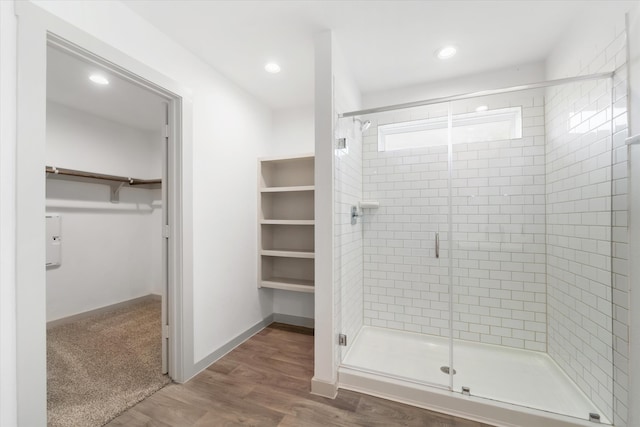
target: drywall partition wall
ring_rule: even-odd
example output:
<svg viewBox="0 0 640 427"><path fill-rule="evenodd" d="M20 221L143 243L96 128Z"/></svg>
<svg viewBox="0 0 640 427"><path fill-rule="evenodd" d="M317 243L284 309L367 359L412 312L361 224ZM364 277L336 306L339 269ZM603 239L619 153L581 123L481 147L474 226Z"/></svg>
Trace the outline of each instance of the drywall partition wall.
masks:
<svg viewBox="0 0 640 427"><path fill-rule="evenodd" d="M214 360L216 351L262 321L271 313L272 301L269 295L259 294L255 286L256 276L255 250L256 246L255 158L263 152L271 134L271 116L269 110L192 54L119 2L32 2L72 27L64 33L86 32L94 41L91 45L105 46L104 51L129 58L127 65L134 64L135 71L151 81L169 82L183 97L183 117L189 117L181 123L185 131L182 142L182 253L184 313L184 381Z"/></svg>
<svg viewBox="0 0 640 427"><path fill-rule="evenodd" d="M310 154L314 152L314 109L312 105L304 107L277 110L273 112L273 124L272 139L264 156L286 156ZM314 293L294 292L274 289L270 290L263 288L260 292L273 292L273 312L276 313L311 319L314 319Z"/></svg>
<svg viewBox="0 0 640 427"><path fill-rule="evenodd" d="M131 187L120 189L119 203L115 204L110 201L110 186L103 183L62 180L52 177L47 180L47 212L60 213L62 225L62 265L47 269L47 322L150 294L163 295L162 275L161 198L160 190ZM47 102L47 128L46 159L47 165L78 170L146 179L161 178L162 140L160 133L136 129L52 102Z"/></svg>
<svg viewBox="0 0 640 427"><path fill-rule="evenodd" d="M312 393L334 398L337 391L337 370L341 352L337 344L337 336L342 330L341 305L341 288L342 278L338 276L334 255L336 251L335 202L337 198L334 189L335 134L337 124L338 105L344 110L357 109L360 105L360 94L350 75L346 62L340 53L339 48L333 34L329 31L317 35L315 41L315 102L314 106L315 124L315 176L316 262L315 276L316 280L315 301L315 367L312 382Z"/></svg>
<svg viewBox="0 0 640 427"><path fill-rule="evenodd" d="M378 142L378 125L431 118L447 118L449 105L445 104L368 116L372 124L364 139L364 199L379 201L380 207L364 217L364 324L449 337L449 282L448 257L453 257L453 337L467 340L540 351L546 350L546 326L544 258L544 155L543 98L541 93L524 92L496 98L459 102L452 105L453 114L472 113L479 104L488 104L493 109L518 106L522 107L523 137L511 140L454 144L452 171L452 241L448 235L448 178L447 145L380 152ZM440 259L435 254L435 233L439 233L441 252Z"/></svg>
<svg viewBox="0 0 640 427"><path fill-rule="evenodd" d="M257 274L255 258L257 225L256 188L257 176L256 159L270 138L271 118L268 110L234 88L212 85L206 89L208 101L196 113L194 104L194 123L211 123L206 130L211 136L197 143L194 138L194 205L194 333L196 338L195 355L196 360L204 358L212 351L271 314L273 305L271 295L260 293L256 286ZM220 121L210 119L219 116Z"/></svg>
<svg viewBox="0 0 640 427"><path fill-rule="evenodd" d="M16 376L15 260L15 173L16 111L16 21L14 13L13 2L0 2L0 177L0 349L0 427L11 427L17 425Z"/></svg>
<svg viewBox="0 0 640 427"><path fill-rule="evenodd" d="M598 232L610 225L611 248L608 267L613 288L612 303L606 301L605 295L586 293L578 294L579 287L572 287L573 296L559 307L557 300L561 285L566 282L556 280L549 270L549 338L548 351L568 374L596 401L605 399L602 410L612 411L615 426L626 426L628 410L628 316L629 312L626 197L627 191L627 160L624 142L627 135L626 124L626 71L624 65L626 60L625 13L632 3L623 5L608 5L607 9L595 12L588 8L575 19L574 27L569 28L547 60L547 78L551 79L577 75L617 70L612 87L603 88L604 82L572 85L578 92L547 92L558 96L554 98L547 96L547 113L546 124L548 132L560 134L556 126L566 125L565 132L578 122L580 132L590 130L598 124L602 126L602 132L612 134L614 138L602 140L599 134L592 132L585 135L585 141L602 150L601 140L609 150L610 174L607 178L613 181L608 194L611 203L608 224L603 214L600 219L605 225L593 229ZM558 328L573 325L564 323L560 316L567 317L566 309L576 303L593 302L595 298L601 305L592 308L594 321L613 315L613 354L602 358L592 349L601 348L578 340L567 341ZM580 361L569 366L566 356L571 354L578 356ZM584 225L595 225L593 215L586 214ZM606 108L613 98L613 112L596 114ZM569 117L561 117L561 111L572 114L571 126L564 123ZM606 340L603 332L611 329L611 317L599 335ZM612 358L614 362L613 372L603 372ZM607 282L602 273L595 282L601 285ZM590 235L587 243L592 243L602 238ZM585 323L589 334L593 333L593 323ZM600 261L608 255L604 253L594 256ZM593 272L592 268L582 269L583 274ZM552 147L550 138L547 142L547 152ZM603 398L599 398L598 390L602 391ZM615 392L611 403L611 389ZM565 356L564 363L560 357L560 353ZM581 346L589 347L584 353ZM589 140L596 135L597 141ZM602 153L602 162L607 154ZM590 297L585 301L580 296ZM556 120L555 126L549 120Z"/></svg>
<svg viewBox="0 0 640 427"><path fill-rule="evenodd" d="M324 32L317 35L314 40L314 95L315 191L315 294L314 375L311 386L312 393L332 398L337 394L337 374L336 370L334 328L335 321L334 314L333 229L333 127L334 120L333 99L334 88L332 47L333 37L331 32Z"/></svg>

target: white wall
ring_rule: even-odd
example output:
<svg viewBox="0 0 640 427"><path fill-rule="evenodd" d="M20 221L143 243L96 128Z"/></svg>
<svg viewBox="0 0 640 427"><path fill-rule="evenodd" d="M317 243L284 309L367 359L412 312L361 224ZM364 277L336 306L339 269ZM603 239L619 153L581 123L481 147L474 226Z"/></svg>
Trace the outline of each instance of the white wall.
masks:
<svg viewBox="0 0 640 427"><path fill-rule="evenodd" d="M608 50L610 54L620 55L620 58L616 58L598 55L599 52L606 52L612 41L625 30L625 12L630 9L633 3L614 2L605 7L584 8L581 13L574 17L573 25L567 28L561 40L556 43L555 47L546 60L545 65L546 78L553 79L575 76L575 75L596 72L612 59L625 62L626 52Z"/></svg>
<svg viewBox="0 0 640 427"><path fill-rule="evenodd" d="M16 365L15 268L15 189L13 178L15 174L16 108L16 21L12 2L0 2L0 427L13 427L17 425L16 374Z"/></svg>
<svg viewBox="0 0 640 427"><path fill-rule="evenodd" d="M335 245L340 243L336 238L343 230L335 226L336 202L338 198L334 191L335 187L334 176L336 132L338 126L337 113L360 108L361 103L360 94L348 68L347 63L331 31L317 34L315 42L315 110L316 204L315 212L316 224L316 296L315 317L316 321L315 350L315 368L312 383L312 392L326 396L333 396L337 390L337 367L340 360L341 350L337 343L337 335L342 332L342 275L338 266L335 262L336 249Z"/></svg>
<svg viewBox="0 0 640 427"><path fill-rule="evenodd" d="M277 110L273 112L273 135L271 144L268 147L268 156L282 156L313 153L315 148L314 145L314 106L311 105L293 108Z"/></svg>
<svg viewBox="0 0 640 427"><path fill-rule="evenodd" d="M51 166L146 179L160 178L162 173L161 165L162 157L162 140L159 132L152 132L116 123L91 114L53 102L47 102L47 137L46 162Z"/></svg>
<svg viewBox="0 0 640 427"><path fill-rule="evenodd" d="M266 156L284 156L314 153L314 109L313 105L302 107L276 110L273 114L273 130L271 143L267 148ZM273 312L276 313L308 318L314 318L314 294L277 290L273 290ZM261 292L270 292L265 287Z"/></svg>
<svg viewBox="0 0 640 427"><path fill-rule="evenodd" d="M563 308L555 304L555 297L550 298L550 351L564 368L606 412L613 412L615 426L627 426L629 373L628 348L629 305L627 212L627 150L623 143L627 135L626 90L627 69L621 67L626 61L624 12L632 6L632 2L625 4L615 4L596 11L588 8L575 18L573 26L569 28L546 61L547 78L552 79L617 70L612 89L591 82L569 88L548 91L550 95L560 95L547 106L560 111L566 108L566 114L549 111L548 116L559 121L557 127L563 131L567 128L563 122L570 119L565 115L576 110L575 106L582 106L583 117L574 113L571 120L581 123L577 131L589 130L599 123L603 128L602 132L614 131L613 138L604 140L605 145L611 144L614 164L610 171L613 182L610 207L613 212L611 234L613 251L603 256L613 258L607 267L613 270L613 310L611 314L610 296L605 295L598 311L591 308L588 317L595 322L599 319L609 326L601 327L601 334L609 328L612 320L605 317L613 315L613 353L607 358L593 352L598 346L598 341L581 344L575 339L570 346L557 326L565 325L563 321L556 319L561 311L568 317L577 318L575 314L567 311L573 300L562 301L568 306ZM591 117L589 112L607 108L610 98L606 94L612 90L614 101L613 122L603 121L602 114ZM589 261L587 266L574 271L589 278L596 263ZM585 298L594 299L578 287L581 280L574 284L573 292L581 291ZM583 143L595 142L589 138L598 134L591 132L586 134ZM556 290L555 278L549 292L563 298ZM583 324L594 335L593 323L587 322ZM548 131L554 132L556 126L552 123L547 123ZM594 283L609 284L606 277ZM610 362L611 358L614 362L612 373ZM570 361L580 359L579 365ZM578 336L581 329L571 334ZM615 391L611 402L611 390Z"/></svg>
<svg viewBox="0 0 640 427"><path fill-rule="evenodd" d="M587 395L603 415L612 420L613 410L613 323L612 302L626 306L616 293L612 294L612 261L626 264L626 232L616 233L617 228L626 228L626 211L620 202L613 198L614 214L612 223L612 190L618 187L616 181L611 185L612 168L611 123L608 119L612 91L610 81L603 80L595 82L583 82L547 89L545 123L547 131L546 147L547 252L548 334L548 353ZM622 283L626 283L626 274L614 276L614 287L620 288ZM614 139L618 138L620 132L626 133L626 122L624 128L615 129ZM576 111L575 105L584 105L583 111ZM627 328L620 323L615 329ZM612 229L614 243L612 252Z"/></svg>
<svg viewBox="0 0 640 427"><path fill-rule="evenodd" d="M371 108L428 99L462 94L491 89L503 88L541 81L545 80L545 70L543 61L538 63L527 64L476 74L471 74L467 76L425 84L377 92L370 92L363 94L363 108Z"/></svg>
<svg viewBox="0 0 640 427"><path fill-rule="evenodd" d="M271 115L269 110L251 96L234 85L196 57L118 2L42 2L34 7L29 4L21 5L23 12L40 7L52 14L54 18L23 20L33 25L20 27L35 33L36 40L40 40L40 22L56 27L66 34L72 34L77 42L91 45L113 57L119 57L146 78L165 84L182 95L187 115L193 121L185 122L182 192L185 202L183 209L184 239L183 256L184 300L185 348L181 351L185 356L184 377L188 378L214 359L214 352L250 328L260 324L272 311L271 295L259 293L256 284L256 207L255 190L256 174L255 159L271 138ZM24 375L18 406L26 419L39 420L47 416L43 409L44 377L41 369L44 353L33 356L39 368L29 375L22 364L17 367ZM21 349L43 349L44 334L23 334ZM20 165L25 174L45 158L43 153L31 158L25 156ZM33 93L42 93L41 68L23 76L36 79ZM32 183L21 179L13 185L31 188ZM38 282L23 293L40 292ZM31 264L25 255L18 267ZM75 28L63 29L62 21L69 23ZM86 32L91 38L81 36L77 30ZM44 42L40 51L34 51L38 56L44 51ZM25 195L24 207L30 206ZM28 384L34 385L27 394Z"/></svg>
<svg viewBox="0 0 640 427"><path fill-rule="evenodd" d="M193 316L194 332L194 362L199 361L271 313L272 305L269 296L258 292L256 285L257 275L255 259L256 245L256 207L255 190L256 174L255 159L270 139L271 115L267 108L223 77L199 59L118 2L96 2L86 3L37 1L38 5L112 46L192 90L193 98L193 169L184 171L193 175L193 206L186 209L193 212L193 313L184 313ZM192 260L184 260L187 269Z"/></svg>
<svg viewBox="0 0 640 427"><path fill-rule="evenodd" d="M314 94L315 192L315 300L314 373L311 389L312 393L333 398L337 394L336 374L334 359L335 355L333 277L333 117L333 92L334 88L332 54L333 34L328 31L316 35L314 42Z"/></svg>
<svg viewBox="0 0 640 427"><path fill-rule="evenodd" d="M62 226L62 265L47 269L47 321L54 320L150 294L164 294L161 279L162 257L161 242L161 194L159 189L127 188L120 189L120 203L110 203L110 187L106 184L79 182L49 178L47 182L47 212L60 213ZM47 138L46 163L51 166L145 179L161 178L162 140L160 133L136 129L52 102L47 102Z"/></svg>

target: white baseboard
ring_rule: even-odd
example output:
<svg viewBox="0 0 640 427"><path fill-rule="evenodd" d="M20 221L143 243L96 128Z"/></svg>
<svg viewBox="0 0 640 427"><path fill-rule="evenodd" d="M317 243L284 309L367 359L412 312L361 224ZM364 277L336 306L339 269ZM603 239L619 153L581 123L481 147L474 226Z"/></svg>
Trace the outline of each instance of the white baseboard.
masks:
<svg viewBox="0 0 640 427"><path fill-rule="evenodd" d="M338 388L337 383L327 381L318 379L314 377L311 381L311 393L316 395L333 399L337 396Z"/></svg>
<svg viewBox="0 0 640 427"><path fill-rule="evenodd" d="M314 328L315 323L313 318L302 317L298 316L291 315L278 313L273 313L273 322L276 322L290 325L310 328Z"/></svg>
<svg viewBox="0 0 640 427"><path fill-rule="evenodd" d="M296 326L300 326L313 328L314 324L314 319L283 314L275 313L266 317L238 335L199 361L195 363L191 371L191 374L187 376L186 382L227 354L257 333L264 329L272 323L277 322ZM333 396L335 397L335 392Z"/></svg>
<svg viewBox="0 0 640 427"><path fill-rule="evenodd" d="M192 372L185 381L186 382L227 354L254 335L262 330L270 324L273 323L273 314L261 320L223 345L199 361L194 364Z"/></svg>

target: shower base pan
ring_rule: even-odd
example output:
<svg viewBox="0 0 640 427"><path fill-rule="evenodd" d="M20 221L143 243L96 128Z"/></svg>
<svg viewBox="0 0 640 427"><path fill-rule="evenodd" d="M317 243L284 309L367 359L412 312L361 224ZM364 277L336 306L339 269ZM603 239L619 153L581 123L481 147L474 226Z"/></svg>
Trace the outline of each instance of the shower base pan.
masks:
<svg viewBox="0 0 640 427"><path fill-rule="evenodd" d="M601 424L611 423L547 354L538 352L458 340L454 340L453 361L454 370L453 391L449 389L449 375L444 372L449 366L449 342L446 338L380 328L364 326L353 342L339 369L339 387L500 426L535 427L555 427L594 426L594 422L588 421L590 412L599 414ZM462 393L462 387L469 388L469 395Z"/></svg>

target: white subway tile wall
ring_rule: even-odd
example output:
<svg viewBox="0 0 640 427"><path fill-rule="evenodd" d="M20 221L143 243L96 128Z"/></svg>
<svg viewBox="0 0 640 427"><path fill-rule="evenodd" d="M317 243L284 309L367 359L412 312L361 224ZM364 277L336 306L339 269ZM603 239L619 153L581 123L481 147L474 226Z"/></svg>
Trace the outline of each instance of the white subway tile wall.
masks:
<svg viewBox="0 0 640 427"><path fill-rule="evenodd" d="M523 118L523 138L513 140L453 145L452 196L454 307L454 337L469 340L546 352L545 198L544 113L544 98L536 92L514 94L510 105L521 105Z"/></svg>
<svg viewBox="0 0 640 427"><path fill-rule="evenodd" d="M627 309L627 225L626 196L627 192L626 123L626 70L621 68L613 82L606 80L584 82L548 89L545 104L547 131L546 163L547 173L547 226L548 352L597 406L594 411L600 411L618 426L626 425L626 398L628 335ZM610 71L624 64L625 37L621 33L608 47L593 58L583 58L584 68L580 74Z"/></svg>
<svg viewBox="0 0 640 427"><path fill-rule="evenodd" d="M453 337L462 339L542 351L546 350L546 333L544 155L544 121L543 98L537 93L511 95L512 100L492 100L492 108L523 106L524 138L513 140L453 145L452 191L453 271ZM379 210L365 218L364 235L365 324L443 336L449 336L448 157L447 146L386 152L378 152L376 131L374 125L364 140L364 199L379 200ZM379 116L376 123L399 122L447 115L447 105ZM456 114L473 110L473 102L460 102L451 106ZM440 258L435 258L435 232L440 236Z"/></svg>

